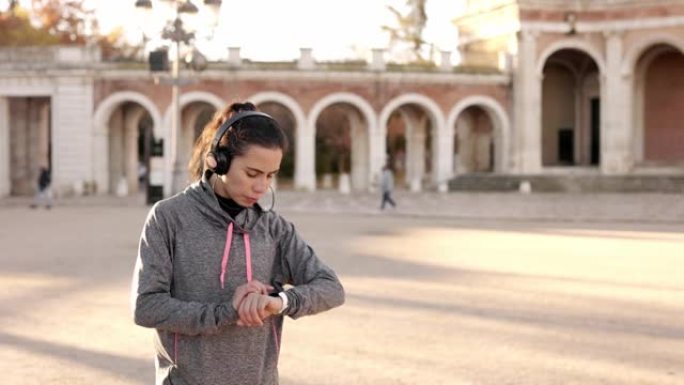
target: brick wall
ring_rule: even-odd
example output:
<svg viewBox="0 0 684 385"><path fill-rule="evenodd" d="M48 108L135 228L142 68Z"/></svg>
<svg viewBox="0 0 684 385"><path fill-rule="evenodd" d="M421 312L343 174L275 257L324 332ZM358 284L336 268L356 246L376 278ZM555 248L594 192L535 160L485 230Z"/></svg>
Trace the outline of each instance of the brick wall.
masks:
<svg viewBox="0 0 684 385"><path fill-rule="evenodd" d="M684 54L673 52L663 54L654 60L648 70L646 77L644 105L645 110L644 117L644 156L646 161L684 161Z"/></svg>

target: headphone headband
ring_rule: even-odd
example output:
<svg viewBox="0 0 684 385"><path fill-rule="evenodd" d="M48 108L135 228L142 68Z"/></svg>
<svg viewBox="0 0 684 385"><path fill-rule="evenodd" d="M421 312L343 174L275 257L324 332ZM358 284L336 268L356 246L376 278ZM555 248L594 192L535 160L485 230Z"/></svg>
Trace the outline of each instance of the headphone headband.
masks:
<svg viewBox="0 0 684 385"><path fill-rule="evenodd" d="M275 120L271 116L262 112L256 111L249 111L241 111L235 114L218 128L214 138L212 142L211 149L212 152L216 151L217 148L220 141L227 131L235 124L241 120L248 117L255 116L260 116L271 120Z"/></svg>
<svg viewBox="0 0 684 385"><path fill-rule="evenodd" d="M216 160L217 164L213 171L217 174L222 175L228 172L233 154L229 152L228 154L223 154L218 151L219 144L223 136L229 131L232 126L241 120L248 117L259 116L270 120L277 124L275 120L269 115L261 112L248 110L249 111L241 111L236 113L218 128L211 145L210 151L209 153L213 155Z"/></svg>

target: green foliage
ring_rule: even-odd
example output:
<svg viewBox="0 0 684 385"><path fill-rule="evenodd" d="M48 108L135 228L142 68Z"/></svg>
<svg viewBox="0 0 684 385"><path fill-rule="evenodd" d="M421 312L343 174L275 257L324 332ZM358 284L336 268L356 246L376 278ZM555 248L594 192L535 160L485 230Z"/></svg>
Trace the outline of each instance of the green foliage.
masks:
<svg viewBox="0 0 684 385"><path fill-rule="evenodd" d="M103 58L107 60L128 60L138 57L141 47L131 45L124 38L122 28L115 29L107 35L100 35L97 20L92 9L87 9L81 0L32 0L30 9L21 8L16 1L11 1L7 11L0 13L0 46L12 46L16 47L27 46L72 45L98 44L101 48Z"/></svg>
<svg viewBox="0 0 684 385"><path fill-rule="evenodd" d="M46 30L42 28L37 28L32 25L27 12L19 7L13 7L11 10L0 14L0 46L42 46L59 44L59 38L51 34Z"/></svg>

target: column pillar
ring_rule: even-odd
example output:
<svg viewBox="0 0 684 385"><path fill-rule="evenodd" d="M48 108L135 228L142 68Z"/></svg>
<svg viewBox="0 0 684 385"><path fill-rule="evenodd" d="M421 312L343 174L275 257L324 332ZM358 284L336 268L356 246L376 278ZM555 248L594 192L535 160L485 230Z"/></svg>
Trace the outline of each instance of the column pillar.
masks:
<svg viewBox="0 0 684 385"><path fill-rule="evenodd" d="M7 97L0 97L0 198L8 196L10 193L11 182L10 175L10 165L9 120L9 103Z"/></svg>
<svg viewBox="0 0 684 385"><path fill-rule="evenodd" d="M541 89L542 75L537 73L537 32L524 30L519 35L519 52L518 65L516 70L514 107L515 111L515 138L517 146L516 168L518 172L528 174L541 173Z"/></svg>
<svg viewBox="0 0 684 385"><path fill-rule="evenodd" d="M309 122L307 118L304 124L305 129L296 131L298 136L296 142L297 150L295 155L296 157L296 164L295 185L299 188L308 191L316 191L315 158L315 122Z"/></svg>
<svg viewBox="0 0 684 385"><path fill-rule="evenodd" d="M137 107L128 111L127 111L124 122L123 147L124 169L124 177L127 184L127 190L129 194L138 193L138 153L137 149L138 127L143 110Z"/></svg>
<svg viewBox="0 0 684 385"><path fill-rule="evenodd" d="M631 166L630 152L630 126L626 117L629 94L629 85L626 79L621 75L621 68L623 56L623 34L619 31L609 31L604 34L606 38L606 74L602 78L602 95L601 144L601 169L603 174L625 174Z"/></svg>

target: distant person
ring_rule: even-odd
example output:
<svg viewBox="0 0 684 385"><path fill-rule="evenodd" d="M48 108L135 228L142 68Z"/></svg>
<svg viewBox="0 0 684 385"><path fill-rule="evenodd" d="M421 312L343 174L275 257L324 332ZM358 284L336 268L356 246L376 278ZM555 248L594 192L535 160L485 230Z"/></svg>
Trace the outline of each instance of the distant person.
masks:
<svg viewBox="0 0 684 385"><path fill-rule="evenodd" d="M44 205L46 209L51 209L52 205L52 200L50 187L51 183L51 173L47 167L41 167L40 169L37 186L37 191L34 197L33 202L30 207L32 208L36 208L41 205Z"/></svg>
<svg viewBox="0 0 684 385"><path fill-rule="evenodd" d="M345 297L343 287L334 272L298 234L293 224L274 211L263 209L257 202L267 191L280 166L287 144L286 136L273 117L255 111L253 103L235 103L217 113L205 127L193 150L190 172L195 181L181 193L156 203L149 212L140 240L132 290L135 323L155 330L156 384L237 385L277 385L281 333L286 315L294 319L322 312L341 305Z"/></svg>
<svg viewBox="0 0 684 385"><path fill-rule="evenodd" d="M392 197L394 189L394 177L393 172L390 166L387 164L382 168L381 179L381 186L382 198L380 210L384 210L386 203L389 203L394 209L396 206L396 204Z"/></svg>

